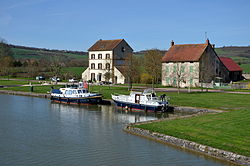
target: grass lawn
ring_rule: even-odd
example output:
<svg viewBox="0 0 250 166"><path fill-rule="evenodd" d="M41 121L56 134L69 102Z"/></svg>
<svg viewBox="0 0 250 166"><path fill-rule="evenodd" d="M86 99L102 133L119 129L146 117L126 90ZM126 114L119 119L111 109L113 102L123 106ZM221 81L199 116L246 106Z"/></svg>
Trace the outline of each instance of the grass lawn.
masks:
<svg viewBox="0 0 250 166"><path fill-rule="evenodd" d="M29 80L25 81L25 80L20 81L22 80L0 80L0 85L23 85L28 84L31 82ZM38 82L32 82L32 84L38 84Z"/></svg>
<svg viewBox="0 0 250 166"><path fill-rule="evenodd" d="M250 64L242 64L239 66L243 69L243 73L250 73Z"/></svg>
<svg viewBox="0 0 250 166"><path fill-rule="evenodd" d="M90 91L93 92L97 92L102 94L104 99L111 99L111 94L117 93L120 94L127 94L131 93L129 92L127 87L115 87L111 85L109 86L102 86L90 85L89 88Z"/></svg>
<svg viewBox="0 0 250 166"><path fill-rule="evenodd" d="M87 67L63 67L62 70L62 72L70 72L75 74L79 77L81 77L81 76L83 72L86 68Z"/></svg>
<svg viewBox="0 0 250 166"><path fill-rule="evenodd" d="M250 110L241 110L239 111L234 111L226 112L218 114L211 114L195 117L184 119L180 119L168 121L164 121L141 125L137 125L137 127L148 130L161 133L188 140L196 142L202 144L229 151L233 152L247 156L250 156Z"/></svg>
<svg viewBox="0 0 250 166"><path fill-rule="evenodd" d="M33 86L33 92L36 93L46 93L50 91L52 86L54 87L52 88L56 88L65 87L61 85L47 85L45 86ZM30 92L30 86L23 86L19 87L15 87L5 88L0 89L1 90L6 90L19 91L26 92Z"/></svg>
<svg viewBox="0 0 250 166"><path fill-rule="evenodd" d="M213 109L230 110L239 110L246 109L250 110L250 95L246 94L228 94L224 93L204 92L180 93L181 94L179 94L175 92L169 92L165 94L170 97L170 101L171 105L182 106L189 106L194 107L209 108ZM158 95L159 95L163 93L158 93Z"/></svg>

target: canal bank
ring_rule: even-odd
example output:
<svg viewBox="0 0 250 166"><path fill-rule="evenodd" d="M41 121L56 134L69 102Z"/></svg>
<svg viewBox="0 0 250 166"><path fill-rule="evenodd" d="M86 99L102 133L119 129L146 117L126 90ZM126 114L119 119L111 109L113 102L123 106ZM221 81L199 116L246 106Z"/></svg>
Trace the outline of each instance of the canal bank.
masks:
<svg viewBox="0 0 250 166"><path fill-rule="evenodd" d="M198 166L202 165L211 166L222 166L228 165L223 162L181 150L168 146L163 146L159 143L131 135L121 130L125 124L135 122L135 117L138 113L119 111L112 106L103 105L79 106L53 103L48 100L43 98L0 94L0 100L1 109L0 114L0 130L4 133L0 138L1 145L0 148L1 152L0 161L1 165L17 165L22 166L43 165L50 166L59 165L63 166L74 165L79 166L83 164L91 166L98 165L116 165L123 166L140 165L149 166L153 165L184 166ZM157 119L155 116L140 114L140 118L145 121Z"/></svg>
<svg viewBox="0 0 250 166"><path fill-rule="evenodd" d="M211 109L200 109L189 107L177 107L176 106L175 111L192 111L197 112L198 109L200 113L196 114L195 116L198 116L204 113L216 113L221 112L220 110L216 110L216 112L215 112ZM8 91L6 91L3 93L17 95L31 96L38 97L49 98L49 94L44 94L27 92ZM235 154L232 154L232 156L236 156L237 159L237 155L239 158L239 155ZM201 147L205 145L202 144L200 144L196 145L199 146L201 145ZM230 159L227 159L223 158L225 160L230 161ZM249 162L249 157L247 158L248 162ZM204 149L208 149L210 148L206 148ZM185 146L184 147L187 145L185 144L184 144ZM186 119L188 118L186 117L185 117ZM180 146L180 147L184 148L181 146ZM221 153L224 154L224 152ZM193 117L193 116L189 116L192 117ZM240 158L241 160L241 155ZM216 157L219 158L221 157ZM233 160L235 159L231 159L232 160ZM139 135L138 133L137 135ZM207 147L209 147L208 145ZM198 151L197 149L196 151ZM226 152L225 154L227 154Z"/></svg>
<svg viewBox="0 0 250 166"><path fill-rule="evenodd" d="M176 117L165 119L155 120L144 122L134 123L126 125L123 130L128 133L146 138L152 140L159 142L177 147L183 149L200 153L204 155L205 155L229 162L234 164L245 165L250 165L250 157L249 157L242 155L237 154L229 151L223 150L191 141L175 137L157 132L152 131L144 129L137 127L138 125L156 123L154 122L169 121L180 119L187 119L193 117L197 117L206 114L215 114L224 112L225 111L218 110L206 109L202 109L187 107L177 107L176 106L175 111L180 111L197 112L196 114L188 115L180 117Z"/></svg>

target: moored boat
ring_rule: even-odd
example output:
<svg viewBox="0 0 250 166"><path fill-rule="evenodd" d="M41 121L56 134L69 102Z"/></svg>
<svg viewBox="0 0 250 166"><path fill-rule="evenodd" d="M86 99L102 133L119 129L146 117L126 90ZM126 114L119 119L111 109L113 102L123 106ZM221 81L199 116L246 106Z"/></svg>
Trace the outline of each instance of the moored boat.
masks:
<svg viewBox="0 0 250 166"><path fill-rule="evenodd" d="M54 102L70 104L80 104L78 105L85 104L100 104L102 101L102 95L97 93L90 93L87 89L82 87L80 83L79 85L76 85L58 89L52 89L51 92L51 100Z"/></svg>
<svg viewBox="0 0 250 166"><path fill-rule="evenodd" d="M119 107L126 108L124 109L142 110L147 112L148 111L159 112L157 111L164 112L168 111L169 107L169 104L167 100L166 99L166 95L162 95L159 97L157 97L155 92L151 89L147 89L142 92L131 92L130 95L122 95L112 94L112 98L116 105Z"/></svg>

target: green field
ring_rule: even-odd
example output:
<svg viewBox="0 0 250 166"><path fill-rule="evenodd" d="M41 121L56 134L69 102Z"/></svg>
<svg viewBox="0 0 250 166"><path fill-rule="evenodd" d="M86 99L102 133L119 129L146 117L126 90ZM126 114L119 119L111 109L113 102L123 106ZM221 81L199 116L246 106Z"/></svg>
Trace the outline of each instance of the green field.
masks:
<svg viewBox="0 0 250 166"><path fill-rule="evenodd" d="M243 69L243 73L247 73L250 74L250 64L242 64L239 66Z"/></svg>
<svg viewBox="0 0 250 166"><path fill-rule="evenodd" d="M58 52L46 50L36 50L21 48L11 48L11 50L13 53L13 57L16 59L43 59L41 58L50 59L52 55L53 56L62 56L66 58L75 59L77 59L82 58L87 59L87 56L85 55L76 54L74 53Z"/></svg>
<svg viewBox="0 0 250 166"><path fill-rule="evenodd" d="M250 110L250 95L246 94L228 94L224 93L204 92L180 93L180 94L173 92L166 93L166 95L170 97L170 102L172 105L181 106L188 106L193 107L208 108L212 109L229 110L239 110L246 109ZM160 94L162 93L157 93Z"/></svg>
<svg viewBox="0 0 250 166"><path fill-rule="evenodd" d="M27 81L23 80L22 81L20 80L0 80L0 85L26 85L30 83L30 82L28 79ZM38 82L32 82L32 84L38 84Z"/></svg>
<svg viewBox="0 0 250 166"><path fill-rule="evenodd" d="M218 114L212 114L195 117L184 119L180 119L168 121L164 121L147 124L139 125L135 126L137 127L155 132L157 132L176 137L196 142L205 145L229 151L246 156L250 156L250 110L244 110L227 112Z"/></svg>
<svg viewBox="0 0 250 166"><path fill-rule="evenodd" d="M81 78L81 76L83 72L84 70L85 72L86 67L63 67L62 69L62 73L67 72L69 72L74 73L77 77Z"/></svg>
<svg viewBox="0 0 250 166"><path fill-rule="evenodd" d="M51 87L56 88L65 87L61 85L48 85L46 86L33 86L33 92L36 93L46 93L51 91ZM6 90L19 91L26 92L30 92L30 86L23 86L19 87L15 87L7 88L2 88L2 90Z"/></svg>

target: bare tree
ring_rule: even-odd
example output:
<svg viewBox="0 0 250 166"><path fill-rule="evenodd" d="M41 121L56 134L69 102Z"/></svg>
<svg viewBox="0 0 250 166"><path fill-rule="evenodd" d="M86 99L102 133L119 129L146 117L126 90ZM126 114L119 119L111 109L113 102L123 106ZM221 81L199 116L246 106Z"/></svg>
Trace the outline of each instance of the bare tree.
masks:
<svg viewBox="0 0 250 166"><path fill-rule="evenodd" d="M131 54L128 54L125 59L124 67L123 68L125 77L129 84L129 85L128 89L131 90L132 88L132 84L133 82L137 82L140 78L140 73L139 71L140 63L138 59L135 55Z"/></svg>
<svg viewBox="0 0 250 166"><path fill-rule="evenodd" d="M9 76L8 77L9 80L9 77L13 70L12 69L14 62L14 58L12 57L13 53L11 50L11 49L7 43L3 40L1 40L0 43L0 68L1 74Z"/></svg>
<svg viewBox="0 0 250 166"><path fill-rule="evenodd" d="M162 57L162 53L159 50L155 49L151 49L153 50L148 50L145 55L144 60L144 66L146 71L150 76L151 74L152 80L152 86L154 89L154 84L159 82L161 77L162 66L161 61Z"/></svg>
<svg viewBox="0 0 250 166"><path fill-rule="evenodd" d="M55 76L57 77L61 76L62 67L66 65L63 63L63 59L58 56L53 56L51 60L50 69L50 70L54 75Z"/></svg>
<svg viewBox="0 0 250 166"><path fill-rule="evenodd" d="M176 65L176 71L175 75L176 74L177 81L178 95L180 92L180 87L181 83L186 83L187 79L186 81L186 76L185 67L184 63L177 62Z"/></svg>

